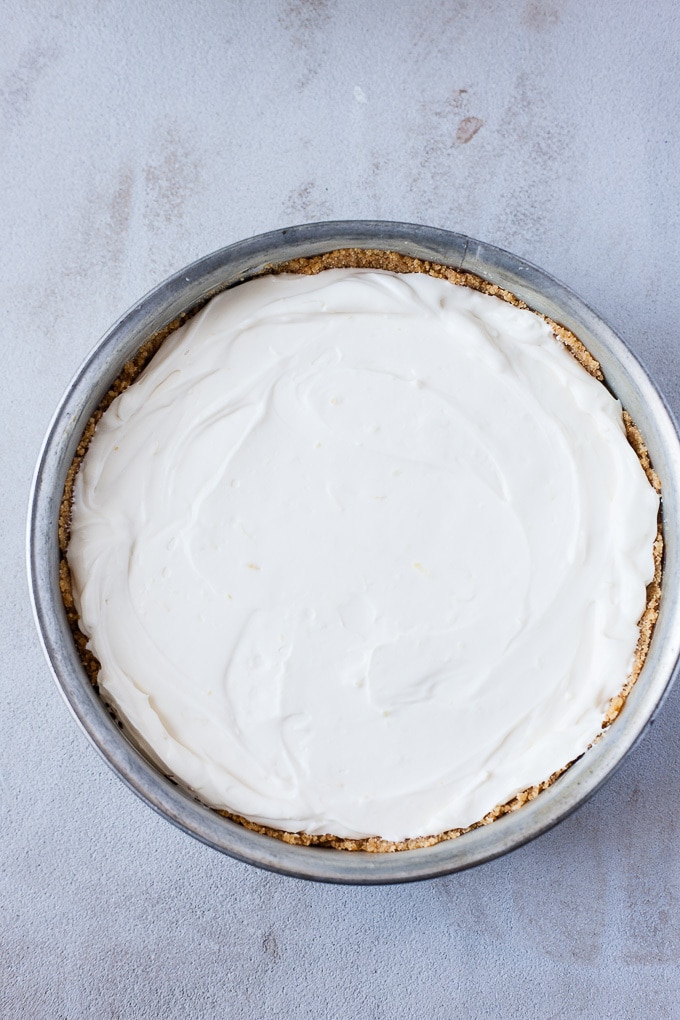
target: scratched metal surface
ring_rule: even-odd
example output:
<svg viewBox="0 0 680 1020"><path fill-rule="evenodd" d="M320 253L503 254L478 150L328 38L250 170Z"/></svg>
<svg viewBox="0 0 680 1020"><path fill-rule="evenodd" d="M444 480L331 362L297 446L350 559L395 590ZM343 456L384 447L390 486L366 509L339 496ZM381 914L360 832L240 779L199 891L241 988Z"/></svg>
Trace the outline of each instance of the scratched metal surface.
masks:
<svg viewBox="0 0 680 1020"><path fill-rule="evenodd" d="M414 886L369 889L318 886L259 872L200 846L146 809L106 768L74 725L52 684L35 636L24 580L23 526L30 475L51 411L85 353L118 315L169 272L228 242L292 222L330 218L394 218L448 227L510 249L553 272L596 308L638 353L677 414L680 410L678 345L680 253L678 83L680 25L677 5L665 1L644 13L636 3L375 1L134 3L9 0L0 37L0 281L3 315L2 565L0 587L0 1016L10 1018L361 1017L462 1016L523 1018L679 1016L680 876L677 741L680 695L677 685L647 739L594 799L557 829L510 856L467 873Z"/></svg>

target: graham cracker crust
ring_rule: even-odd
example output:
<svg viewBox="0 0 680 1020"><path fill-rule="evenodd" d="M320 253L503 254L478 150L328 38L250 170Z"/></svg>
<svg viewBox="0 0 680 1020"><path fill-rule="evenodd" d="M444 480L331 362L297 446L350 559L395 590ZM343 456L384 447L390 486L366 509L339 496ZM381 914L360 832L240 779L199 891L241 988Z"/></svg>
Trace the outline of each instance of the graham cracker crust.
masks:
<svg viewBox="0 0 680 1020"><path fill-rule="evenodd" d="M534 310L512 293L471 273L463 272L441 264L381 250L349 248L268 266L258 275L288 273L314 275L330 268L368 268L407 274L424 273L498 298L517 307L531 310L548 324L556 338L590 375L604 383L600 365L576 336L562 325ZM146 341L132 359L126 363L86 426L67 475L59 513L60 589L70 627L79 656L90 680L97 690L100 664L87 646L87 639L80 629L72 592L71 577L66 558L70 529L71 508L75 478L101 416L117 396L129 387L150 361L166 338L195 314L217 293L219 288ZM283 831L260 825L239 815L222 810L217 812L251 830L271 836L290 844L324 846L342 850L381 853L394 852L431 846L485 825L533 800L572 765L572 760L544 781L520 792L509 802L499 805L471 826L391 843L380 838L344 839L331 834L313 835ZM654 577L648 586L646 607L639 622L640 632L632 670L623 688L610 702L603 720L603 729L611 725L619 714L642 669L658 615L661 592L663 549L661 508L654 547ZM642 434L624 409L623 420L627 437L655 491L661 495L660 481L652 466Z"/></svg>

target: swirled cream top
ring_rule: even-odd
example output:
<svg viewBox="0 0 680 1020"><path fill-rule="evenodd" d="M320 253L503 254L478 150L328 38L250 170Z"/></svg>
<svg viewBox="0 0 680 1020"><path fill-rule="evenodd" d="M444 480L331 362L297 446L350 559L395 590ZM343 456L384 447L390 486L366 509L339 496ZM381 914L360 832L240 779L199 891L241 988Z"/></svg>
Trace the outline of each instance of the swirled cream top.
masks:
<svg viewBox="0 0 680 1020"><path fill-rule="evenodd" d="M597 736L609 699L620 691L631 668L652 565L658 500L626 438L619 403L566 352L542 319L493 297L431 277L362 270L329 270L317 276L265 276L221 294L167 340L144 372L104 413L76 480L68 558L82 627L101 666L100 688L164 768L208 803L277 829L398 840L467 826L580 755Z"/></svg>

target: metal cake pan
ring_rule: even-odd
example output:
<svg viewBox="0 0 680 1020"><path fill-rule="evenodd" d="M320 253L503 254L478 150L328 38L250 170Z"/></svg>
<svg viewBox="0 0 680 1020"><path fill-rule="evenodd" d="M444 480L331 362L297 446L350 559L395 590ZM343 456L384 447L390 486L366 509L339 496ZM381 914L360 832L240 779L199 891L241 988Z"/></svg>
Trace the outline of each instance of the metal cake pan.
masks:
<svg viewBox="0 0 680 1020"><path fill-rule="evenodd" d="M679 545L680 447L676 426L659 392L622 340L576 295L542 270L503 250L456 233L419 225L377 221L341 221L308 224L275 231L230 245L189 265L146 295L109 330L74 376L49 426L37 464L30 499L27 541L29 584L37 628L56 683L80 726L111 768L137 794L164 817L213 848L254 865L296 877L338 883L379 884L426 879L465 869L504 854L543 833L581 805L612 773L648 728L674 678L680 653ZM537 798L488 825L432 847L386 854L351 852L316 846L296 846L246 829L199 803L151 764L114 722L88 679L75 647L59 591L58 515L67 472L85 426L122 367L144 341L212 293L253 276L267 265L347 247L389 250L468 271L510 290L536 311L546 314L575 333L602 365L606 383L639 426L662 484L665 547L663 589L659 616L646 663L619 717L588 752Z"/></svg>

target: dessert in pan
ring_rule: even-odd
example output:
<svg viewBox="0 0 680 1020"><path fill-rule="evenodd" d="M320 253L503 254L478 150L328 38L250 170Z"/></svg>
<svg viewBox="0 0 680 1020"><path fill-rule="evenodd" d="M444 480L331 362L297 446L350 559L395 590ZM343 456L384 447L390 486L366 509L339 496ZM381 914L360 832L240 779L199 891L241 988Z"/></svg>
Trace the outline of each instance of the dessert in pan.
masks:
<svg viewBox="0 0 680 1020"><path fill-rule="evenodd" d="M638 430L602 382L599 366L577 338L506 292L472 275L393 253L351 249L289 262L219 294L192 316L150 341L126 367L85 431L67 481L61 514L62 591L81 656L102 697L159 767L205 803L246 825L291 842L378 851L403 850L437 843L522 806L580 756L616 717L644 662L659 602L662 540L658 525L659 485Z"/></svg>

